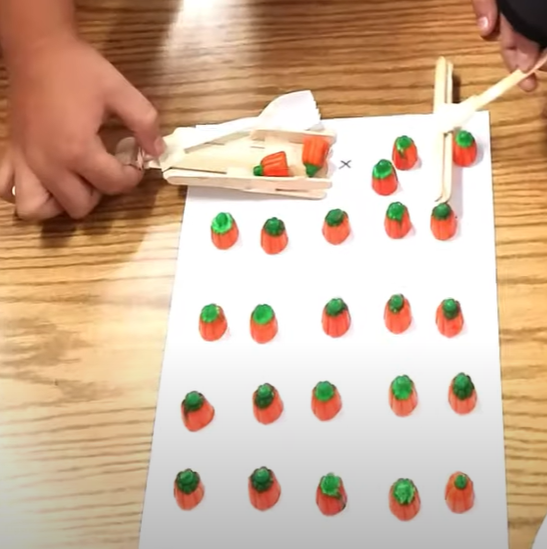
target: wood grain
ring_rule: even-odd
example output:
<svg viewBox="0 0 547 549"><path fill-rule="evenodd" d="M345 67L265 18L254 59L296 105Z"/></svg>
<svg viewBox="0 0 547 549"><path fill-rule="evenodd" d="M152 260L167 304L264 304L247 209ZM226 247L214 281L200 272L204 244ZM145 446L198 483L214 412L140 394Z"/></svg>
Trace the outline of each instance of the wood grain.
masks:
<svg viewBox="0 0 547 549"><path fill-rule="evenodd" d="M59 220L37 228L14 220L10 207L0 207L0 456L0 546L12 549L136 549L141 511L184 194L150 178L133 195L109 200L81 225ZM468 0L185 0L87 0L79 3L82 31L159 107L166 134L176 126L212 122L256 114L272 97L292 90L312 88L325 117L426 112L431 111L433 73L436 56L444 54L454 61L463 97L483 90L505 74L496 45L479 40ZM547 151L542 93L528 95L515 90L492 106L496 222L511 549L528 549L547 508L547 412L544 404L547 393L547 314ZM0 106L2 135L5 135L5 101ZM5 73L0 74L0 86L5 93Z"/></svg>

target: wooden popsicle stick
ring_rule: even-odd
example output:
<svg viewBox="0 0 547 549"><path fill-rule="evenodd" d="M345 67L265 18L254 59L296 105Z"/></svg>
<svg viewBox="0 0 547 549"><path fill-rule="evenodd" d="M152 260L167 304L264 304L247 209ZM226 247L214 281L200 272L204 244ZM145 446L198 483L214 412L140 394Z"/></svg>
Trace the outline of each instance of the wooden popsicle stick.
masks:
<svg viewBox="0 0 547 549"><path fill-rule="evenodd" d="M165 179L170 184L178 186L193 186L219 188L223 189L240 191L250 193L292 197L297 198L316 199L323 199L326 195L325 191L313 189L308 191L304 190L289 190L270 188L254 188L250 187L246 188L238 185L234 186L226 185L219 186L218 183L208 184L204 179L216 179L214 178L204 178L196 184L196 178L185 176L171 176Z"/></svg>
<svg viewBox="0 0 547 549"><path fill-rule="evenodd" d="M259 177L243 175L235 171L224 176L214 175L201 175L195 172L187 173L183 170L174 170L167 170L164 174L165 179L177 178L186 180L183 184L187 186L200 186L224 188L225 187L246 189L295 191L306 192L316 190L325 190L332 187L331 179L321 178L293 177Z"/></svg>
<svg viewBox="0 0 547 549"><path fill-rule="evenodd" d="M437 168L436 173L439 179L434 181L438 182L440 189L436 202L440 202L448 200L450 196L452 184L452 133L445 134L439 131L434 152L437 163ZM435 75L434 100L434 113L438 114L443 111L444 107L453 102L453 64L449 62L443 56L437 60Z"/></svg>
<svg viewBox="0 0 547 549"><path fill-rule="evenodd" d="M438 202L448 202L450 199L452 194L453 178L453 133L450 132L443 135L444 139L444 153L442 179L442 192ZM453 65L451 62L447 62L446 81L446 90L445 105L451 105L453 102Z"/></svg>
<svg viewBox="0 0 547 549"><path fill-rule="evenodd" d="M519 84L528 77L534 74L544 66L547 62L547 50L543 52L538 61L530 71L526 72L517 70L507 76L479 95L474 95L443 113L440 123L444 132L448 132L463 126L476 112L482 109L492 102L499 98L508 91Z"/></svg>

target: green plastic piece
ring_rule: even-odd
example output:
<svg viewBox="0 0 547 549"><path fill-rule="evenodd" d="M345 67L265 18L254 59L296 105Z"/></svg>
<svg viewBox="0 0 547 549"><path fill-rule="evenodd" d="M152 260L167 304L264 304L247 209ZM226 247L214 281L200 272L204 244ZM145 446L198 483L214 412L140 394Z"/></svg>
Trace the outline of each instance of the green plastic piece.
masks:
<svg viewBox="0 0 547 549"><path fill-rule="evenodd" d="M432 212L433 217L438 220L446 220L451 216L453 211L451 207L448 203L442 203L436 206L435 206Z"/></svg>
<svg viewBox="0 0 547 549"><path fill-rule="evenodd" d="M414 385L412 381L406 374L402 376L398 376L392 383L391 388L394 398L398 400L405 400L409 399L413 391Z"/></svg>
<svg viewBox="0 0 547 549"><path fill-rule="evenodd" d="M387 210L386 216L390 219L399 222L401 222L407 209L403 204L399 202L394 203L390 204Z"/></svg>
<svg viewBox="0 0 547 549"><path fill-rule="evenodd" d="M451 320L457 317L460 312L460 307L459 303L455 300L450 298L443 301L442 306L442 310L444 315L446 319Z"/></svg>
<svg viewBox="0 0 547 549"><path fill-rule="evenodd" d="M231 230L233 226L234 222L233 217L228 213L222 212L217 215L212 221L211 228L213 232L220 235L225 234Z"/></svg>
<svg viewBox="0 0 547 549"><path fill-rule="evenodd" d="M401 136L396 139L395 144L396 149L399 154L402 155L414 144L414 142L410 137L406 136Z"/></svg>
<svg viewBox="0 0 547 549"><path fill-rule="evenodd" d="M392 163L388 160L383 159L376 164L373 169L373 177L376 179L384 179L391 176L394 172L394 168Z"/></svg>
<svg viewBox="0 0 547 549"><path fill-rule="evenodd" d="M204 401L204 397L199 392L193 391L188 393L185 398L183 402L183 407L185 412L190 412L199 410L203 405Z"/></svg>
<svg viewBox="0 0 547 549"><path fill-rule="evenodd" d="M212 323L216 321L220 316L220 307L214 304L210 304L202 308L200 317L203 323Z"/></svg>
<svg viewBox="0 0 547 549"><path fill-rule="evenodd" d="M199 474L189 469L184 470L186 471L179 472L176 478L176 485L178 489L185 494L190 494L194 492L197 488L200 482L200 478Z"/></svg>
<svg viewBox="0 0 547 549"><path fill-rule="evenodd" d="M466 488L468 484L468 478L464 475L458 475L455 480L454 482L454 486L458 489L462 490Z"/></svg>
<svg viewBox="0 0 547 549"><path fill-rule="evenodd" d="M340 491L341 482L341 478L331 473L329 473L321 478L320 485L320 489L323 494L327 496L332 497L339 499L343 496Z"/></svg>
<svg viewBox="0 0 547 549"><path fill-rule="evenodd" d="M306 175L311 178L314 177L321 168L321 167L306 163L307 164L304 164L306 172Z"/></svg>
<svg viewBox="0 0 547 549"><path fill-rule="evenodd" d="M465 400L469 398L474 393L475 387L470 377L463 373L459 373L454 379L452 383L452 390L454 394L457 398L461 400Z"/></svg>
<svg viewBox="0 0 547 549"><path fill-rule="evenodd" d="M254 402L257 407L261 409L264 409L271 405L275 396L275 392L273 387L269 384L264 384L259 386L256 392Z"/></svg>
<svg viewBox="0 0 547 549"><path fill-rule="evenodd" d="M346 303L340 298L334 298L327 303L326 307L326 311L327 315L332 317L337 316L348 310Z"/></svg>
<svg viewBox="0 0 547 549"><path fill-rule="evenodd" d="M395 294L390 298L388 303L388 307L391 312L395 314L399 313L402 309L404 305L404 296L401 294Z"/></svg>
<svg viewBox="0 0 547 549"><path fill-rule="evenodd" d="M457 145L462 148L468 148L472 146L475 142L473 135L469 132L464 130L460 130L456 135L455 140Z"/></svg>
<svg viewBox="0 0 547 549"><path fill-rule="evenodd" d="M282 235L285 231L285 225L283 221L279 219L274 217L267 220L264 225L264 229L267 234L271 236L276 237Z"/></svg>
<svg viewBox="0 0 547 549"><path fill-rule="evenodd" d="M322 402L326 402L330 400L334 397L336 389L334 385L327 381L322 381L324 382L319 382L316 386L314 390L314 394L317 399Z"/></svg>
<svg viewBox="0 0 547 549"><path fill-rule="evenodd" d="M252 314L252 318L253 322L259 325L265 325L272 321L275 315L272 307L266 304L262 304L257 306L254 310Z"/></svg>
<svg viewBox="0 0 547 549"><path fill-rule="evenodd" d="M329 226L334 227L341 225L346 217L347 214L341 209L334 209L329 211L325 218L325 221Z"/></svg>
<svg viewBox="0 0 547 549"><path fill-rule="evenodd" d="M394 485L392 491L393 496L397 502L401 505L410 505L414 500L416 493L416 489L412 481L408 479L399 479Z"/></svg>
<svg viewBox="0 0 547 549"><path fill-rule="evenodd" d="M258 492L264 492L268 490L273 484L273 476L271 471L265 467L254 470L251 476L251 483L254 489Z"/></svg>

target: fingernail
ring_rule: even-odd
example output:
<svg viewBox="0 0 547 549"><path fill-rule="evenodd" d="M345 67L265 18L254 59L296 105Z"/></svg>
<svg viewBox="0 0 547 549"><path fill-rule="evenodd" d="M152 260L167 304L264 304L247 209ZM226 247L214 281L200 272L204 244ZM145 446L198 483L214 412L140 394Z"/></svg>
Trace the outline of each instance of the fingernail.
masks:
<svg viewBox="0 0 547 549"><path fill-rule="evenodd" d="M477 24L480 30L484 32L485 31L488 29L489 22L487 17L483 16L484 17L480 17L477 21Z"/></svg>
<svg viewBox="0 0 547 549"><path fill-rule="evenodd" d="M156 154L158 157L162 155L165 151L166 147L164 140L161 137L156 140L154 145L155 147Z"/></svg>

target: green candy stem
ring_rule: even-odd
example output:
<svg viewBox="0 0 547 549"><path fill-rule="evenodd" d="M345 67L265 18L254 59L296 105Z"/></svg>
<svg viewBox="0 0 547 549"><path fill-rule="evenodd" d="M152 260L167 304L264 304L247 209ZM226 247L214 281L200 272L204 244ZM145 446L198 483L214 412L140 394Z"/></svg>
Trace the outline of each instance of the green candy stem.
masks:
<svg viewBox="0 0 547 549"><path fill-rule="evenodd" d="M395 144L396 149L398 153L402 156L414 143L412 139L410 137L406 136L401 136L396 139Z"/></svg>
<svg viewBox="0 0 547 549"><path fill-rule="evenodd" d="M197 488L200 482L199 474L189 469L184 470L186 471L179 472L176 478L176 485L178 489L185 494L190 494L194 492Z"/></svg>
<svg viewBox="0 0 547 549"><path fill-rule="evenodd" d="M264 225L264 231L269 235L275 237L282 235L285 231L285 226L283 221L277 218L269 218Z"/></svg>
<svg viewBox="0 0 547 549"><path fill-rule="evenodd" d="M416 493L416 489L413 483L408 479L399 479L394 485L392 491L393 496L397 502L401 505L409 505L413 502Z"/></svg>
<svg viewBox="0 0 547 549"><path fill-rule="evenodd" d="M272 473L268 468L262 467L254 471L251 476L251 483L254 489L258 492L265 492L272 486L273 482L273 477Z"/></svg>
<svg viewBox="0 0 547 549"><path fill-rule="evenodd" d="M462 490L466 488L468 483L468 478L464 475L458 475L455 480L454 482L454 486L458 489Z"/></svg>
<svg viewBox="0 0 547 549"><path fill-rule="evenodd" d="M183 402L183 408L186 413L196 411L200 409L203 405L204 401L204 397L199 392L193 391L188 393L185 398Z"/></svg>
<svg viewBox="0 0 547 549"><path fill-rule="evenodd" d="M443 301L442 306L443 313L445 317L449 320L456 318L460 312L460 308L459 303L455 300L450 298Z"/></svg>
<svg viewBox="0 0 547 549"><path fill-rule="evenodd" d="M307 164L304 164L306 172L306 175L311 178L314 177L321 168L321 167L306 163Z"/></svg>
<svg viewBox="0 0 547 549"><path fill-rule="evenodd" d="M327 303L326 307L326 311L327 315L332 317L337 316L341 314L347 310L347 306L345 302L340 298L334 298Z"/></svg>
<svg viewBox="0 0 547 549"><path fill-rule="evenodd" d="M217 234L225 234L231 230L233 226L233 220L232 216L228 213L222 212L217 215L213 220L211 226L212 231Z"/></svg>
<svg viewBox="0 0 547 549"><path fill-rule="evenodd" d="M273 387L269 384L262 384L257 390L255 396L254 402L257 407L261 409L265 409L272 404L275 394Z"/></svg>
<svg viewBox="0 0 547 549"><path fill-rule="evenodd" d="M338 226L342 224L346 216L346 214L343 210L339 209L333 209L327 213L326 218L325 216L325 221L329 226L334 227Z"/></svg>
<svg viewBox="0 0 547 549"><path fill-rule="evenodd" d="M460 373L453 379L452 386L452 390L454 394L457 398L461 400L465 400L473 394L475 387L470 377L464 373Z"/></svg>
<svg viewBox="0 0 547 549"><path fill-rule="evenodd" d="M253 175L258 177L263 176L264 170L262 166L260 165L258 165L253 168Z"/></svg>
<svg viewBox="0 0 547 549"><path fill-rule="evenodd" d="M388 160L381 160L373 167L373 177L376 179L384 179L390 176L394 173L394 169L392 163Z"/></svg>
<svg viewBox="0 0 547 549"><path fill-rule="evenodd" d="M322 402L326 402L330 400L334 397L336 389L334 385L327 381L322 381L324 382L319 382L316 386L314 390L314 394L317 400Z"/></svg>
<svg viewBox="0 0 547 549"><path fill-rule="evenodd" d="M219 318L220 314L220 309L217 305L213 304L209 304L202 309L200 317L203 323L213 323Z"/></svg>
<svg viewBox="0 0 547 549"><path fill-rule="evenodd" d="M455 140L457 145L462 148L469 148L474 144L475 140L472 134L464 130L460 130L456 135Z"/></svg>
<svg viewBox="0 0 547 549"><path fill-rule="evenodd" d="M398 400L405 400L409 399L413 391L413 381L406 375L398 376L392 383L391 388L393 396Z"/></svg>
<svg viewBox="0 0 547 549"><path fill-rule="evenodd" d="M252 321L259 325L265 325L272 321L274 317L274 312L271 306L266 304L262 304L257 306L254 310L252 314Z"/></svg>
<svg viewBox="0 0 547 549"><path fill-rule="evenodd" d="M331 473L329 473L321 478L320 485L320 489L323 494L330 497L339 498L341 497L340 489L341 481L340 477L338 477Z"/></svg>
<svg viewBox="0 0 547 549"><path fill-rule="evenodd" d="M434 208L432 212L433 217L438 220L445 220L449 218L452 214L452 209L448 203L441 203Z"/></svg>
<svg viewBox="0 0 547 549"><path fill-rule="evenodd" d="M391 297L388 303L388 307L391 312L395 314L399 313L402 309L404 305L404 296L400 294L396 294Z"/></svg>
<svg viewBox="0 0 547 549"><path fill-rule="evenodd" d="M390 204L387 210L386 216L390 219L399 222L401 222L406 211L406 207L400 202L397 202Z"/></svg>

